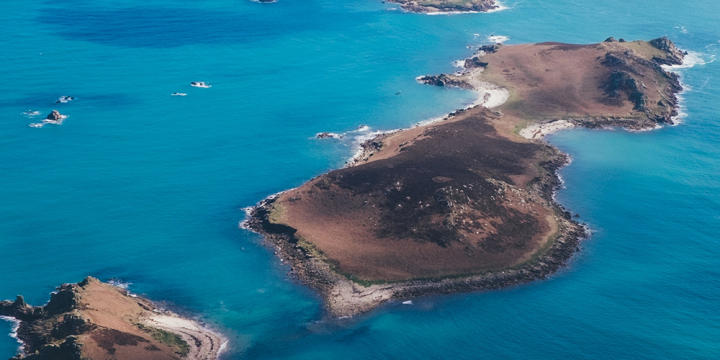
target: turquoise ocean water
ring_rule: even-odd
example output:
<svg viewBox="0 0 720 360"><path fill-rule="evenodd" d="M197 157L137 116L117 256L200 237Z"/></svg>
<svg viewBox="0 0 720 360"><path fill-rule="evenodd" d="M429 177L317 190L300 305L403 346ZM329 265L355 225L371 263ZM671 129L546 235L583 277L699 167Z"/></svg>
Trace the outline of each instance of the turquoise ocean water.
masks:
<svg viewBox="0 0 720 360"><path fill-rule="evenodd" d="M104 0L22 1L3 1L0 88L0 299L23 293L30 304L43 304L55 286L91 275L128 284L130 290L200 317L230 338L224 359L597 359L720 358L720 67L713 60L720 46L720 3L708 1L554 1L526 0L505 3L510 9L494 13L435 16L408 14L374 0L284 0L270 5L241 0ZM417 299L412 306L391 304L365 316L345 321L323 321L318 297L286 276L287 270L255 234L237 228L245 207L342 164L354 151L353 141L320 141L312 138L317 131L349 132L364 123L373 131L405 127L471 103L473 93L418 85L415 76L453 71L452 61L471 55L465 45L485 43L489 35L507 35L509 44L540 41L597 42L609 36L647 39L667 35L682 48L694 52L695 66L679 70L688 89L683 95L686 115L681 125L648 132L572 130L552 135L548 140L573 156L573 163L561 171L566 187L557 195L561 202L587 222L594 232L570 267L550 280L499 291ZM54 108L69 116L63 125L30 128L35 121L22 114L32 108L45 115ZM0 358L14 356L18 343L4 334L0 338ZM190 88L189 81L209 81L211 89ZM62 94L77 98L66 105L53 103ZM0 321L0 334L10 333L12 323ZM351 132L350 140L367 132Z"/></svg>

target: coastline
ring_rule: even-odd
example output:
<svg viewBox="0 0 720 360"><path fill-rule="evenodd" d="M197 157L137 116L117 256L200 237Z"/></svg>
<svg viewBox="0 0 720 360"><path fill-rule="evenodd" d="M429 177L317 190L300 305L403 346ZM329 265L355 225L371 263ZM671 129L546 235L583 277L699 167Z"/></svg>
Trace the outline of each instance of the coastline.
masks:
<svg viewBox="0 0 720 360"><path fill-rule="evenodd" d="M376 284L360 284L343 275L339 274L328 264L322 260L309 254L307 250L297 245L299 240L294 237L294 229L283 225L272 224L269 220L268 208L277 198L277 194L262 201L253 208L242 226L264 236L265 240L275 248L277 257L291 265L290 275L318 292L323 298L328 316L336 318L346 318L369 312L385 302L392 301L401 302L411 300L419 297L486 290L494 290L546 279L565 266L579 249L581 239L588 236L587 230L579 223L572 219L571 213L554 200L556 191L561 188L562 181L556 172L569 162L569 157L559 152L556 161L550 163L554 176L543 185L548 191L557 215L556 219L564 223L556 237L549 242L545 251L529 261L513 269L456 277L421 279L400 282Z"/></svg>
<svg viewBox="0 0 720 360"><path fill-rule="evenodd" d="M553 237L530 259L516 266L502 270L457 276L417 279L406 281L371 283L359 281L348 274L341 274L314 249L301 245L302 240L295 236L296 229L285 225L273 223L270 218L272 205L277 201L279 194L266 198L249 211L248 219L242 223L245 227L264 236L266 240L276 248L278 256L292 266L291 274L301 282L318 291L324 299L328 314L333 317L347 317L368 312L384 302L393 301L405 301L424 296L504 288L547 278L568 264L572 257L579 249L581 239L587 237L588 233L556 199L555 195L562 183L558 170L570 162L569 156L541 140L545 135L558 130L579 127L594 129L617 127L638 131L654 129L661 123L674 124L668 114L661 118L647 120L623 117L602 116L561 119L550 119L528 124L517 132L519 136L546 144L552 156L542 165L551 175L540 180L543 196L550 204L559 227ZM424 121L410 128L380 134L360 145L360 151L347 162L349 168L368 161L373 154L382 148L384 139L392 134L420 127L426 127L451 119L468 111L483 106L475 104L467 108L459 109L444 116ZM455 86L480 92L489 89L508 89L489 83L473 83L474 71L479 71L466 66L478 57L482 50L466 60L464 70L455 76L441 75L418 77L419 81L432 85ZM669 90L672 99L682 88L679 83L670 83ZM670 114L677 116L678 102L674 101ZM671 80L679 81L677 75L672 75ZM497 98L499 94L491 94L489 98ZM482 102L487 103L488 99L483 95Z"/></svg>
<svg viewBox="0 0 720 360"><path fill-rule="evenodd" d="M476 0L479 2L468 5L463 2L462 5L458 4L453 5L442 1L428 1L422 4L417 1L411 0L386 0L383 2L398 4L403 11L414 13L430 15L452 15L463 14L486 13L491 13L509 9L497 0Z"/></svg>
<svg viewBox="0 0 720 360"><path fill-rule="evenodd" d="M65 284L57 288L46 305L33 307L27 304L21 295L14 301L0 301L0 318L14 322L13 332L9 335L20 343L16 359L43 360L47 359L114 358L149 359L172 359L183 358L193 360L215 360L228 344L225 337L196 321L159 308L154 302L130 293L123 287L113 284L103 283L93 277L88 277L78 284Z"/></svg>
<svg viewBox="0 0 720 360"><path fill-rule="evenodd" d="M25 345L23 341L18 337L18 332L21 322L21 321L13 317L9 316L0 315L0 320L11 322L13 324L9 336L14 339L15 339L18 344L17 354L22 354L24 351Z"/></svg>

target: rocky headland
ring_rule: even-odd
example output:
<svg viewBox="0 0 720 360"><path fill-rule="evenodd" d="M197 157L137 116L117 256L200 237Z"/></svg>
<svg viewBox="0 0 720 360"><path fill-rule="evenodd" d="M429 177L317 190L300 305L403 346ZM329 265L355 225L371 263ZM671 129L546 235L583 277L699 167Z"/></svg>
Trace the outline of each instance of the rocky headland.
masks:
<svg viewBox="0 0 720 360"><path fill-rule="evenodd" d="M601 43L584 45L556 43L484 46L465 62L464 72L421 77L417 80L430 85L461 87L478 91L480 98L476 106L455 111L439 121L401 131L381 135L362 144L362 152L345 167L317 177L299 187L268 198L253 209L245 225L263 235L291 265L293 275L321 293L330 316L350 316L365 312L388 300L403 301L420 296L501 288L546 278L565 265L577 249L585 231L553 197L560 183L556 171L567 162L567 156L540 139L547 133L568 127L647 129L674 123L678 105L676 94L682 89L677 75L667 71L663 66L682 63L684 55L667 37L648 41L620 41L610 38Z"/></svg>
<svg viewBox="0 0 720 360"><path fill-rule="evenodd" d="M499 6L496 0L422 0L418 1L412 0L387 0L387 2L396 3L400 4L402 9L412 12L419 13L446 13L469 12L486 12L499 9Z"/></svg>
<svg viewBox="0 0 720 360"><path fill-rule="evenodd" d="M0 301L0 315L19 320L17 336L23 343L22 353L10 360L95 360L106 359L123 360L178 359L209 360L216 359L224 341L222 337L208 330L196 322L178 316L170 312L160 311L151 301L132 295L123 289L101 282L91 276L76 284L65 284L57 288L46 305L33 307L27 304L22 296L18 296L16 301Z"/></svg>

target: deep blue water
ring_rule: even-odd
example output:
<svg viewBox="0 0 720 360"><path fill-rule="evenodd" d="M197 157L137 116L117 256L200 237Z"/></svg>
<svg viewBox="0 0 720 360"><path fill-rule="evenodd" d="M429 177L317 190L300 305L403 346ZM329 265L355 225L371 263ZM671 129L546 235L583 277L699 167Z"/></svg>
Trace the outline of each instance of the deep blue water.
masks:
<svg viewBox="0 0 720 360"><path fill-rule="evenodd" d="M91 275L131 283L130 290L199 316L231 338L226 359L511 358L519 359L720 358L720 145L720 68L713 61L720 42L719 3L704 1L508 1L509 10L488 14L429 16L387 10L398 6L373 0L284 0L270 5L241 0L174 1L94 0L32 1L8 0L1 11L0 86L0 299L23 293L31 304L43 304L55 286ZM681 125L645 133L575 130L552 135L550 141L572 155L574 162L561 173L567 184L557 197L595 231L569 268L549 280L500 291L418 299L413 306L391 305L347 322L322 322L319 298L284 275L287 271L254 234L237 228L245 207L342 164L355 151L352 142L319 141L312 138L319 131L349 132L364 123L374 130L397 129L450 111L473 101L473 93L418 85L415 76L452 71L451 62L471 54L465 45L483 43L490 34L509 36L509 43L546 41L597 42L609 36L648 39L666 35L704 61L680 72L689 89L684 95L687 115ZM62 126L29 127L35 121L21 114L30 109L46 114L54 108L70 116ZM0 358L14 356L18 347L14 339L0 335ZM211 89L189 88L189 81L210 81ZM62 94L77 98L68 104L53 103ZM0 322L0 333L10 332L11 323ZM187 97L170 97L173 92L187 92Z"/></svg>

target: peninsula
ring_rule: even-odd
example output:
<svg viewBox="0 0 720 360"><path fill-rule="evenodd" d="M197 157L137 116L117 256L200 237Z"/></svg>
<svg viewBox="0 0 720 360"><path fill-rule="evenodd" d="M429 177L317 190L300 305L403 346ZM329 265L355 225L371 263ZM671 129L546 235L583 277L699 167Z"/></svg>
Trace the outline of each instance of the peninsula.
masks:
<svg viewBox="0 0 720 360"><path fill-rule="evenodd" d="M568 127L646 129L674 123L678 104L676 95L682 88L676 74L667 71L666 65L682 64L684 56L668 38L629 42L610 38L601 43L582 45L549 42L509 46L487 45L465 61L464 72L420 77L419 81L430 85L462 87L480 92L478 105L454 112L437 122L379 136L362 144L363 151L348 166L317 177L303 185L267 199L252 210L245 226L262 234L278 249L277 253L290 263L297 279L319 291L331 316L350 316L365 312L388 300L403 301L419 296L500 288L546 278L568 262L586 231L552 197L561 182L556 173L569 159L557 149L540 140L545 133Z"/></svg>
<svg viewBox="0 0 720 360"><path fill-rule="evenodd" d="M500 8L496 0L418 0L387 0L387 2L396 3L400 4L402 9L412 12L419 13L445 13L468 12L486 12L496 10Z"/></svg>
<svg viewBox="0 0 720 360"><path fill-rule="evenodd" d="M170 360L174 359L207 360L216 359L224 341L222 337L208 330L196 322L178 316L170 312L160 311L151 301L132 295L123 289L101 282L89 276L77 284L66 284L59 287L46 305L34 307L27 305L21 295L16 300L0 302L0 315L18 320L17 336L23 343L22 353L11 359L46 360Z"/></svg>

